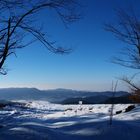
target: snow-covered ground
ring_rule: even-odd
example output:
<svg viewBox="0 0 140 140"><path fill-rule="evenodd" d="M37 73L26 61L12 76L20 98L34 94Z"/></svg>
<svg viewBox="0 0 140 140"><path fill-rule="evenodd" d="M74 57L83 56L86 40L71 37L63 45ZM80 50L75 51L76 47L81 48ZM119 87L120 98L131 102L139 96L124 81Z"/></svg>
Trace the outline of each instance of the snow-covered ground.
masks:
<svg viewBox="0 0 140 140"><path fill-rule="evenodd" d="M67 105L51 104L47 102L43 101L19 101L26 104L24 105L16 105L8 106L0 110L0 140L140 140L140 106L136 104L136 108L129 112L125 112L125 109L129 106L128 104L124 105L114 105L114 112L113 123L110 127L109 122L109 112L111 105ZM116 111L119 111L122 110L122 113L115 115Z"/></svg>

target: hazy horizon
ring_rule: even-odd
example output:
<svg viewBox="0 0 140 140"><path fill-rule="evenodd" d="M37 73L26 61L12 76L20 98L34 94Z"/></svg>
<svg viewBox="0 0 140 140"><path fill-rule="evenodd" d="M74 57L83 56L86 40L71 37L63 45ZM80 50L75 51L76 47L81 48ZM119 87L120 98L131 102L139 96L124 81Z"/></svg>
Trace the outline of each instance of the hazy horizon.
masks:
<svg viewBox="0 0 140 140"><path fill-rule="evenodd" d="M12 86L8 86L6 87L0 87L0 89L25 89L23 88L27 89L25 88L31 89L46 90L70 90L81 91L85 91L89 92L87 91L92 92L101 92L112 91L111 88L107 90L93 90L85 89L71 88L58 87L54 88L42 88L31 86L17 86L19 87L15 86L11 87ZM127 88L123 88L125 89L119 89L115 91L124 91L128 92L130 90Z"/></svg>

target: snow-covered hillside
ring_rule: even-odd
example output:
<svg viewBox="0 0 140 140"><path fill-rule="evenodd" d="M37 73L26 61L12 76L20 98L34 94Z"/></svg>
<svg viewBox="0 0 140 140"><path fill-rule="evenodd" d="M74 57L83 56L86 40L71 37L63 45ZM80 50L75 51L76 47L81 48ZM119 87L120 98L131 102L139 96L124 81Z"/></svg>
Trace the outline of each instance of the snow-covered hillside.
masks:
<svg viewBox="0 0 140 140"><path fill-rule="evenodd" d="M19 105L21 104L14 104L6 107L0 110L0 140L95 140L135 140L139 140L140 136L139 129L140 131L140 106L138 105L132 110L126 113L125 110L129 105L128 104L124 105L115 105L114 111L113 124L111 127L109 124L109 112L111 105L68 105L50 104L49 102L41 101L19 101L26 104ZM115 115L117 111L119 111L122 110L122 113Z"/></svg>

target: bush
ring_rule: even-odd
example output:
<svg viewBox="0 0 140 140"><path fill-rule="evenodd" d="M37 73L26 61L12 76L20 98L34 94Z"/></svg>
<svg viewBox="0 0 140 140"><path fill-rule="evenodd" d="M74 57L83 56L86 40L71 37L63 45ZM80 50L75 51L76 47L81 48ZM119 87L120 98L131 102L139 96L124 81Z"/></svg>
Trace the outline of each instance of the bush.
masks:
<svg viewBox="0 0 140 140"><path fill-rule="evenodd" d="M136 103L140 103L140 90L138 89L136 90L134 90L132 94L129 98L130 99Z"/></svg>
<svg viewBox="0 0 140 140"><path fill-rule="evenodd" d="M116 114L118 114L122 113L122 110L118 111L116 111Z"/></svg>
<svg viewBox="0 0 140 140"><path fill-rule="evenodd" d="M128 112L134 109L135 107L135 105L132 105L128 106L125 110L125 112Z"/></svg>

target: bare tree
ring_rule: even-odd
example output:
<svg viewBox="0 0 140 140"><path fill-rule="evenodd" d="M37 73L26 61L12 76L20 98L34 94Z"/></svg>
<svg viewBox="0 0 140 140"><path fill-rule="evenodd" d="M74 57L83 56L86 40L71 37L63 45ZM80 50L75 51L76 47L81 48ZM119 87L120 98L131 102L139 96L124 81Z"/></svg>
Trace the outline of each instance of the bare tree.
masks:
<svg viewBox="0 0 140 140"><path fill-rule="evenodd" d="M128 76L124 76L121 78L119 79L124 81L126 81L124 82L128 84L130 89L132 90L130 91L140 90L140 86L139 81L138 83L136 79L135 81L136 76L137 78L140 73L136 73L131 76L129 78Z"/></svg>
<svg viewBox="0 0 140 140"><path fill-rule="evenodd" d="M117 10L118 20L116 24L107 24L105 25L105 29L110 32L114 34L113 35L128 45L122 50L121 55L117 57L113 57L111 61L116 64L122 65L122 66L134 69L140 70L140 19L138 15L137 16L133 10L132 10L129 12L127 12L123 10ZM126 76L120 79L122 80L129 85L129 86L132 91L132 93L138 93L140 92L136 92L140 90L140 85L139 85L134 82L134 78L138 77L139 76L138 74L134 74L133 76L129 78L130 77Z"/></svg>
<svg viewBox="0 0 140 140"><path fill-rule="evenodd" d="M65 48L56 46L56 44L48 39L46 35L46 32L44 32L42 25L38 25L37 22L41 20L37 14L43 10L46 10L47 13L50 10L54 10L56 13L60 18L66 27L69 23L76 21L80 18L80 14L76 11L78 6L79 6L76 0L24 0L0 0L0 73L2 74L6 74L7 72L5 68L4 70L4 64L6 60L9 55L14 54L16 55L16 50L27 46L30 45L36 41L38 41L42 43L47 49L53 53L58 53L62 54L65 53L69 53L71 52L71 48ZM30 35L31 40L27 39Z"/></svg>
<svg viewBox="0 0 140 140"><path fill-rule="evenodd" d="M128 13L122 10L118 10L117 13L118 17L118 21L117 24L106 24L105 27L106 30L114 34L114 36L121 40L129 45L129 47L125 47L122 52L122 57L114 57L112 60L112 62L123 66L135 69L140 69L140 20L135 14L132 10L131 13Z"/></svg>
<svg viewBox="0 0 140 140"><path fill-rule="evenodd" d="M128 84L130 91L131 89L131 94L129 98L133 101L137 103L140 103L140 81L137 80L139 79L136 79L140 73L136 73L130 77L126 76L125 76L119 80L125 81L123 82L127 83L127 86Z"/></svg>

